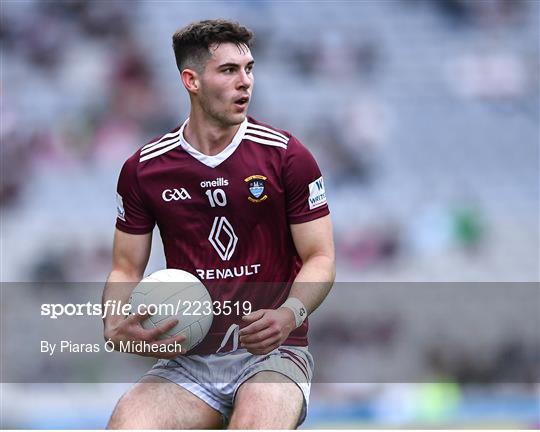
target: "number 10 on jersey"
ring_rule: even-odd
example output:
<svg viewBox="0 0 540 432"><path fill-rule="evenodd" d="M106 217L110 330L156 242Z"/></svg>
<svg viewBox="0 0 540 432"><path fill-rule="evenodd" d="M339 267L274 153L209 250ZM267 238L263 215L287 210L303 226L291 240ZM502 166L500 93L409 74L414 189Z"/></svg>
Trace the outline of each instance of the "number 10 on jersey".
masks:
<svg viewBox="0 0 540 432"><path fill-rule="evenodd" d="M222 207L226 206L227 202L226 194L225 193L223 189L218 188L213 190L211 189L206 190L206 194L209 200L211 207L216 207L216 205L220 207Z"/></svg>

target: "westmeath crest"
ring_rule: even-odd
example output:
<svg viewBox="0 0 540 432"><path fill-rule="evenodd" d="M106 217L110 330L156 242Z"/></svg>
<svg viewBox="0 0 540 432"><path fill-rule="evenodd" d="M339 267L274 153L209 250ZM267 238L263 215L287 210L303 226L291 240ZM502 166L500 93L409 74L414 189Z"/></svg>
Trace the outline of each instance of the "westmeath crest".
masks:
<svg viewBox="0 0 540 432"><path fill-rule="evenodd" d="M255 203L261 202L267 199L269 197L264 193L266 177L261 175L253 175L248 177L244 180L248 185L250 196L248 196L248 200Z"/></svg>

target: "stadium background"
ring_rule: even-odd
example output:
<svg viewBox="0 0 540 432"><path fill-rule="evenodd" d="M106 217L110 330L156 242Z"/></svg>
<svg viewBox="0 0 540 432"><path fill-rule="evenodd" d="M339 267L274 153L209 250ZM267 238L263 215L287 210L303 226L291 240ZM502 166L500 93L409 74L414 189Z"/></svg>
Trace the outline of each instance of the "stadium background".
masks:
<svg viewBox="0 0 540 432"><path fill-rule="evenodd" d="M119 168L126 157L152 137L171 129L187 116L187 99L179 81L169 40L175 29L195 20L219 17L237 19L255 31L256 84L250 114L294 133L314 152L324 172L335 225L339 281L420 282L523 282L539 280L538 184L539 72L539 2L532 0L413 0L403 1L311 2L84 2L1 1L1 141L2 180L0 189L2 220L1 281L6 282L102 281L108 272L115 211L115 187ZM450 426L531 427L539 424L538 384L456 384L315 384L307 427ZM2 384L2 427L101 428L125 384ZM400 312L394 307L361 316L363 342L353 346L359 353L382 358L396 338L388 338ZM517 334L494 347L508 369L530 369L538 382L538 338L523 340ZM320 308L316 320L339 335L347 332L347 323L336 324L335 308ZM164 266L158 242L148 271ZM468 340L466 331L454 335L454 343ZM28 326L12 337L23 339ZM458 351L451 361L462 362ZM516 316L517 327L527 325Z"/></svg>

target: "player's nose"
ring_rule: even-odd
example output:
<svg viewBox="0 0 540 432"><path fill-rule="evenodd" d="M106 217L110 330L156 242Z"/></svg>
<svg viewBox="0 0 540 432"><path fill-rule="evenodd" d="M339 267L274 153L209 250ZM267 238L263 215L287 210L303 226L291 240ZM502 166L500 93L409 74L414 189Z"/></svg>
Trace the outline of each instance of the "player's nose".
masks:
<svg viewBox="0 0 540 432"><path fill-rule="evenodd" d="M250 88L252 84L252 80L251 75L246 72L245 70L241 70L239 74L238 85L239 88L246 88L244 89Z"/></svg>

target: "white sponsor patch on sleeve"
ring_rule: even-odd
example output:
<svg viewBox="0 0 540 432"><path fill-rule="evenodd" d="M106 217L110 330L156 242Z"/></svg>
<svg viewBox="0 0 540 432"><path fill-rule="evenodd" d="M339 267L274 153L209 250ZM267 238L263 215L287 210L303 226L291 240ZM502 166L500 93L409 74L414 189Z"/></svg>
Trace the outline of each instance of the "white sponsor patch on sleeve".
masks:
<svg viewBox="0 0 540 432"><path fill-rule="evenodd" d="M116 195L117 205L117 217L123 221L125 222L125 211L123 205L123 199L121 195L117 193Z"/></svg>
<svg viewBox="0 0 540 432"><path fill-rule="evenodd" d="M309 205L309 209L312 210L326 204L327 201L326 198L324 183L322 176L309 184L309 196L308 201Z"/></svg>

